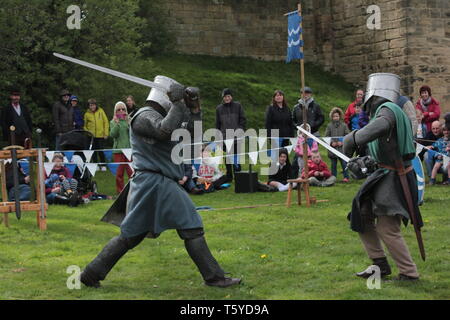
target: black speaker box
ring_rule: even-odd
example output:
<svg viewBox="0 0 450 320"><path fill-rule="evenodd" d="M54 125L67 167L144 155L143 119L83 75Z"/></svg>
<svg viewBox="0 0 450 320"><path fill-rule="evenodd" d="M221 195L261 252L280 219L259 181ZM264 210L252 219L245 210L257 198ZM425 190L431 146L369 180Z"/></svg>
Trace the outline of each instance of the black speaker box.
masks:
<svg viewBox="0 0 450 320"><path fill-rule="evenodd" d="M235 193L252 193L257 192L258 177L257 172L236 172L234 173L235 177Z"/></svg>

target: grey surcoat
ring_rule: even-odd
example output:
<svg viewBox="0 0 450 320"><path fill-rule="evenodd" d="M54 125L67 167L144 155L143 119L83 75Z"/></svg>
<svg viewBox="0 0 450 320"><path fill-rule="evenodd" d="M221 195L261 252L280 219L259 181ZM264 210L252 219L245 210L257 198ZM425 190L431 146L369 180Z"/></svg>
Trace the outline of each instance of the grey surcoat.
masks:
<svg viewBox="0 0 450 320"><path fill-rule="evenodd" d="M172 147L177 143L170 141L172 131L180 127L187 115L186 107L181 104L174 105L166 116L151 107L141 108L134 116L131 123L130 136L134 169L136 174L130 183L130 190L127 203L127 214L121 225L122 236L131 237L147 232L155 237L167 229L194 229L203 227L202 220L189 196L177 182L185 175L182 165L176 164L171 160Z"/></svg>

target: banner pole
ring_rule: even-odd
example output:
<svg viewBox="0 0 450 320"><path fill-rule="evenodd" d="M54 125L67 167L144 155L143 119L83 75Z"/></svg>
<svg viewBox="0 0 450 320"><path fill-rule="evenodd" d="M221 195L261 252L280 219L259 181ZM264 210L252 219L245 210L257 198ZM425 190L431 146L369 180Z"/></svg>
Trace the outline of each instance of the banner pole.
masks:
<svg viewBox="0 0 450 320"><path fill-rule="evenodd" d="M301 58L300 61L301 88L302 98L304 98L305 79L304 62L304 51L303 46L304 48L303 28L303 17L300 23L300 27L301 31L300 36L300 43L303 43L300 47ZM308 180L309 173L308 162L308 158L307 135L303 134L304 141L303 146L303 160L304 164L305 180ZM304 189L306 201L306 206L310 207L311 204L309 190L309 182L305 182L303 187ZM306 106L303 106L303 128L306 129L307 127L307 113ZM300 1L298 4L298 13L301 18L302 16L302 7Z"/></svg>

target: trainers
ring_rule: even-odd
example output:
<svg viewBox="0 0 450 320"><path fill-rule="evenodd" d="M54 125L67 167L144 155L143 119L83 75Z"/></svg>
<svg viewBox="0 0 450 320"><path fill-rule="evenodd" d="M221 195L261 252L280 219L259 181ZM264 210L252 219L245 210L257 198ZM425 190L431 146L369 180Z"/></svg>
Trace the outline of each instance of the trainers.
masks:
<svg viewBox="0 0 450 320"><path fill-rule="evenodd" d="M345 178L341 181L344 183L348 183L349 181L349 179L347 178Z"/></svg>

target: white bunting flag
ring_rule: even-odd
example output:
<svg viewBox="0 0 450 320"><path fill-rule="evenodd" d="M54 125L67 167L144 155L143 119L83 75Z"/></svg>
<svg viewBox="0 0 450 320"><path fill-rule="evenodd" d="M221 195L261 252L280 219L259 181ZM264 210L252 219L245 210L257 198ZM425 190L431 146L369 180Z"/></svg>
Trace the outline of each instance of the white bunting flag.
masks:
<svg viewBox="0 0 450 320"><path fill-rule="evenodd" d="M234 141L233 139L231 139L223 141L225 142L227 152L231 152L231 148L232 148Z"/></svg>
<svg viewBox="0 0 450 320"><path fill-rule="evenodd" d="M90 162L94 152L96 151L90 150L85 150L87 151L83 151L83 153L86 159L86 162Z"/></svg>
<svg viewBox="0 0 450 320"><path fill-rule="evenodd" d="M289 154L292 152L294 146L292 144L291 146L287 146L286 148Z"/></svg>
<svg viewBox="0 0 450 320"><path fill-rule="evenodd" d="M222 157L220 156L216 157L213 157L209 158L209 162L212 164L217 165L217 166L221 164L222 160Z"/></svg>
<svg viewBox="0 0 450 320"><path fill-rule="evenodd" d="M266 143L267 141L267 137L258 137L258 141L259 149L262 149Z"/></svg>
<svg viewBox="0 0 450 320"><path fill-rule="evenodd" d="M331 144L331 139L333 138L329 137L323 137L325 138L321 138L328 144Z"/></svg>
<svg viewBox="0 0 450 320"><path fill-rule="evenodd" d="M55 153L55 151L46 151L46 156L50 162L53 160L53 157Z"/></svg>
<svg viewBox="0 0 450 320"><path fill-rule="evenodd" d="M298 138L291 138L289 139L291 144L291 145L295 147L297 144Z"/></svg>
<svg viewBox="0 0 450 320"><path fill-rule="evenodd" d="M128 160L128 161L132 161L132 149L122 149L122 153L125 155Z"/></svg>
<svg viewBox="0 0 450 320"><path fill-rule="evenodd" d="M424 148L424 146L418 143L417 142L416 151L416 156L420 154Z"/></svg>
<svg viewBox="0 0 450 320"><path fill-rule="evenodd" d="M251 152L247 155L249 155L249 158L252 164L255 165L257 164L258 158L258 153L257 151L255 152Z"/></svg>
<svg viewBox="0 0 450 320"><path fill-rule="evenodd" d="M93 176L95 176L98 166L98 164L96 163L86 163L85 165L85 169L86 167L92 175Z"/></svg>
<svg viewBox="0 0 450 320"><path fill-rule="evenodd" d="M47 177L50 176L51 171L53 170L54 164L53 162L45 162L44 165L45 170Z"/></svg>

